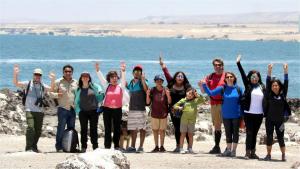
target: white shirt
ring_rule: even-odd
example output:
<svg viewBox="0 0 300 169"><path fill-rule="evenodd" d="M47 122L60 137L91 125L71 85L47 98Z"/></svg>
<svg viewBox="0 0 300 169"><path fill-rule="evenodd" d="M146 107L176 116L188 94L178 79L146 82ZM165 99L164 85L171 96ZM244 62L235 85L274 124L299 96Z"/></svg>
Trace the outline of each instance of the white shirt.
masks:
<svg viewBox="0 0 300 169"><path fill-rule="evenodd" d="M264 96L262 91L260 87L259 86L255 88L254 88L251 93L251 100L249 111L245 111L246 113L255 114L263 114L263 105L262 107L263 98Z"/></svg>

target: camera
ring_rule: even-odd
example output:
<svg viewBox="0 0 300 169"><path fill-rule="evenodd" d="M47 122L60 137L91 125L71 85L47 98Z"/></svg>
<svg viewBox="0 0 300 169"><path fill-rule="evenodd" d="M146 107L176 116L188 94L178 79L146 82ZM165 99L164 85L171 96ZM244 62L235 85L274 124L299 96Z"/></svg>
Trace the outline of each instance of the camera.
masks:
<svg viewBox="0 0 300 169"><path fill-rule="evenodd" d="M37 98L36 102L35 103L36 106L43 107L47 107L47 103L46 105L45 100L44 98Z"/></svg>

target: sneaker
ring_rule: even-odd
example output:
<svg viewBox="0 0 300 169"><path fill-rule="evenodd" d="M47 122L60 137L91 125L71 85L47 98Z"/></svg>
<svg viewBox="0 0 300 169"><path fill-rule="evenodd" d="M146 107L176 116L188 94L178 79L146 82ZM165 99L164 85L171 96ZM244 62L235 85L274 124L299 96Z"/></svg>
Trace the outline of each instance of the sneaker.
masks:
<svg viewBox="0 0 300 169"><path fill-rule="evenodd" d="M226 157L230 157L231 155L231 151L230 150L226 148L222 154L222 156Z"/></svg>
<svg viewBox="0 0 300 169"><path fill-rule="evenodd" d="M162 145L159 150L161 152L165 152L166 151L164 147Z"/></svg>
<svg viewBox="0 0 300 169"><path fill-rule="evenodd" d="M192 148L188 148L188 150L187 150L189 154L194 154L194 150L193 152Z"/></svg>
<svg viewBox="0 0 300 169"><path fill-rule="evenodd" d="M150 152L155 153L160 151L160 150L158 146L157 146Z"/></svg>
<svg viewBox="0 0 300 169"><path fill-rule="evenodd" d="M271 159L271 155L265 155L267 156L263 159L266 161L270 161Z"/></svg>
<svg viewBox="0 0 300 169"><path fill-rule="evenodd" d="M236 157L236 151L235 150L231 151L230 157L231 156L232 157Z"/></svg>
<svg viewBox="0 0 300 169"><path fill-rule="evenodd" d="M172 151L175 153L179 153L180 152L180 148L178 147L177 147Z"/></svg>
<svg viewBox="0 0 300 169"><path fill-rule="evenodd" d="M219 146L215 146L212 148L213 149L209 151L209 154L220 154L221 152L220 147Z"/></svg>
<svg viewBox="0 0 300 169"><path fill-rule="evenodd" d="M58 153L62 153L63 151L63 149L56 149L57 154Z"/></svg>
<svg viewBox="0 0 300 169"><path fill-rule="evenodd" d="M126 150L127 153L136 153L136 148L132 147L128 147Z"/></svg>
<svg viewBox="0 0 300 169"><path fill-rule="evenodd" d="M180 154L185 154L187 152L182 148L179 149Z"/></svg>
<svg viewBox="0 0 300 169"><path fill-rule="evenodd" d="M135 152L139 153L143 153L144 151L143 147L139 147L137 151Z"/></svg>

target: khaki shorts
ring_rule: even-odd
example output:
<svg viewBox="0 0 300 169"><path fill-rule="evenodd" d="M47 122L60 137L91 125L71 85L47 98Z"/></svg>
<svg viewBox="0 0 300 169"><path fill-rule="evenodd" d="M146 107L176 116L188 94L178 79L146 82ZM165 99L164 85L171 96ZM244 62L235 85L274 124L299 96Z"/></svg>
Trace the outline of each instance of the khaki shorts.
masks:
<svg viewBox="0 0 300 169"><path fill-rule="evenodd" d="M167 118L161 119L155 118L151 118L152 131L153 130L166 130L167 126Z"/></svg>
<svg viewBox="0 0 300 169"><path fill-rule="evenodd" d="M219 124L221 127L222 119L222 115L221 111L222 109L222 105L220 104L216 105L211 105L211 113L212 121L213 125L215 125Z"/></svg>
<svg viewBox="0 0 300 169"><path fill-rule="evenodd" d="M180 126L180 132L187 133L185 132L190 133L194 133L195 128L195 124L185 124L181 123Z"/></svg>

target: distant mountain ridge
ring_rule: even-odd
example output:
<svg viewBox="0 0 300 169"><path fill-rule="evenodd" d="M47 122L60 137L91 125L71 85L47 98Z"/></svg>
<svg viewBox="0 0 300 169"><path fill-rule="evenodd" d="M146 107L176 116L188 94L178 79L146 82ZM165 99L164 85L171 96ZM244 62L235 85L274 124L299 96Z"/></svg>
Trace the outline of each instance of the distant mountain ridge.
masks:
<svg viewBox="0 0 300 169"><path fill-rule="evenodd" d="M300 19L300 12L258 12L254 13L235 14L221 15L204 15L182 16L148 16L137 21L145 23L170 24L180 24L184 23L191 24L200 24L221 23L236 24L243 23L241 24L252 23L299 23Z"/></svg>

